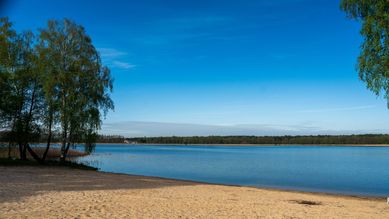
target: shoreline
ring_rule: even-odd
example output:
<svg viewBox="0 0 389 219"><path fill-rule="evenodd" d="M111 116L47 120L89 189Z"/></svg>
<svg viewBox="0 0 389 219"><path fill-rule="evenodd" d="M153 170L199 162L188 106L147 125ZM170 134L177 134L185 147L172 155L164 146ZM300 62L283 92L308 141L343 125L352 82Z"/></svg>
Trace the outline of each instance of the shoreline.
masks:
<svg viewBox="0 0 389 219"><path fill-rule="evenodd" d="M259 218L384 218L389 217L389 208L384 198L356 196L350 196L319 193L277 190L273 189L242 186L213 184L182 180L175 180L157 177L152 177L74 169L63 167L27 166L23 167L10 167L0 166L0 206L1 218L41 218L43 214L47 218Z"/></svg>
<svg viewBox="0 0 389 219"><path fill-rule="evenodd" d="M283 147L292 146L341 146L368 147L389 147L389 144L182 144L174 143L176 144L164 143L138 143L134 144L128 143L97 143L95 144L104 145L130 145L134 146L141 145L145 146L149 145L156 146L233 146L238 146L236 147L243 146L279 146Z"/></svg>
<svg viewBox="0 0 389 219"><path fill-rule="evenodd" d="M103 171L96 170L96 172L110 174L121 175L135 177L141 177L153 179L164 180L174 181L188 183L192 183L208 185L221 186L233 187L242 188L250 188L269 191L280 192L288 192L301 194L316 195L326 196L333 197L354 198L366 200L375 200L386 201L387 197L385 196L377 196L361 195L343 194L339 193L323 192L319 192L307 191L288 189L278 188L266 187L262 187L243 185L216 183L206 182L193 180L179 179L163 177L133 174L119 173Z"/></svg>
<svg viewBox="0 0 389 219"><path fill-rule="evenodd" d="M91 167L91 169L82 169L80 170L93 171L99 173L116 175L134 177L139 177L152 179L157 180L164 180L180 182L187 183L192 183L208 185L223 186L242 188L250 188L271 191L288 192L304 194L321 195L335 197L345 197L365 199L378 200L386 200L387 196L362 195L354 194L346 194L331 192L311 191L307 191L292 189L283 188L279 187L280 188L273 187L241 185L234 184L220 183L216 183L201 181L185 179L170 178L166 177L135 174L122 173L105 171L101 171L97 168ZM67 168L76 170L80 168L76 168L69 166L55 166L45 165L41 166L37 165L32 166L32 167L43 168ZM4 165L0 164L0 168L4 167L5 168L20 167L17 165ZM26 164L22 167L31 167L30 165Z"/></svg>
<svg viewBox="0 0 389 219"><path fill-rule="evenodd" d="M291 146L343 146L368 147L389 147L389 144L197 144L193 144L187 143L189 144L169 143L138 143L134 144L130 143L96 143L96 145L130 145L134 146L141 145L165 146L218 146L249 146L280 146L284 147ZM56 145L61 144L60 142L52 142L51 145ZM38 144L47 144L44 142L40 143L35 143ZM2 143L4 144L8 144L0 141L0 146Z"/></svg>

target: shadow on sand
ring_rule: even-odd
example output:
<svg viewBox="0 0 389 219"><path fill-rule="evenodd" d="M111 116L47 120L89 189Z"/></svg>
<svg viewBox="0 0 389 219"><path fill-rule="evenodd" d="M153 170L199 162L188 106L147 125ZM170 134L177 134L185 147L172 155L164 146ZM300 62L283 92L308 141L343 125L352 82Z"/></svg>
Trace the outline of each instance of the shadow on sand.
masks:
<svg viewBox="0 0 389 219"><path fill-rule="evenodd" d="M137 189L148 189L172 186L188 186L201 184L195 182L174 180L164 179L156 177L147 177L131 175L107 173L100 172L89 170L81 170L64 167L27 166L0 166L0 202L6 202L17 201L21 198L36 195L43 192L58 191L79 191L102 190Z"/></svg>

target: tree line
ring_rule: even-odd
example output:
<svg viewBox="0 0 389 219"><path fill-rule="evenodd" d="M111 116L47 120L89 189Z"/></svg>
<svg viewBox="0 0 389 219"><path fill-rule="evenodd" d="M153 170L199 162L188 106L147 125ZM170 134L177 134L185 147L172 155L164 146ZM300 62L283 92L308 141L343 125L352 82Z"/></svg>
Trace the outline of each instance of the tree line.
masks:
<svg viewBox="0 0 389 219"><path fill-rule="evenodd" d="M296 136L287 136L289 135L281 136L188 136L184 137L180 136L160 137L137 137L129 138L119 135L109 135L97 134L95 143L128 143L151 144L261 144L278 145L299 144L303 145L318 144L322 145L329 144L327 145L338 144L342 145L353 144L365 145L376 144L389 144L389 134L369 134L347 135L318 135ZM52 137L52 142L61 142L61 133L55 132ZM34 143L44 143L48 136L45 134L35 139ZM5 142L9 133L6 132L0 132L0 142Z"/></svg>
<svg viewBox="0 0 389 219"><path fill-rule="evenodd" d="M352 144L389 144L389 134L364 134L362 135L328 135L306 136L202 136L180 137L176 136L168 137L150 137L128 138L127 140L130 142L145 144L268 144L272 145L303 144Z"/></svg>
<svg viewBox="0 0 389 219"><path fill-rule="evenodd" d="M109 69L103 65L99 54L83 27L68 19L58 20L49 20L46 27L33 32L29 31L17 32L8 18L0 18L0 129L3 133L3 138L9 142L9 146L16 145L19 149L20 159L27 159L27 152L36 160L42 163L46 160L46 156L53 138L54 133L59 133L61 145L61 161L65 161L70 146L76 143L84 143L92 146L97 140L97 132L101 126L102 119L114 106L113 102L110 97L113 87L113 81ZM38 156L31 147L29 143L41 141L41 136L45 136L46 149L42 156Z"/></svg>

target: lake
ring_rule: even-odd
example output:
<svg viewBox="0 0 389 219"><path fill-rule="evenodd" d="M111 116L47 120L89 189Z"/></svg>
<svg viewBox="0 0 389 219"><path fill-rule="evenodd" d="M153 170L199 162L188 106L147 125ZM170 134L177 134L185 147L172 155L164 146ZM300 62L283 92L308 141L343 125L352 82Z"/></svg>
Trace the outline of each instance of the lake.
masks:
<svg viewBox="0 0 389 219"><path fill-rule="evenodd" d="M78 162L84 163L97 167L100 171L170 178L213 183L293 190L313 192L320 192L353 195L376 196L389 196L389 147L322 146L210 146L204 145L200 146L148 145L116 145L98 144L92 154L86 157L78 158Z"/></svg>

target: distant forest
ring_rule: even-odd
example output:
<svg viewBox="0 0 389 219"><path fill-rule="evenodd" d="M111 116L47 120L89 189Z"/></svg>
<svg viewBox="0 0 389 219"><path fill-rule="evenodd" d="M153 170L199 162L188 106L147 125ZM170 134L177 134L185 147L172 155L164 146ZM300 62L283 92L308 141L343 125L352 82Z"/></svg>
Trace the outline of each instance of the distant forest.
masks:
<svg viewBox="0 0 389 219"><path fill-rule="evenodd" d="M289 144L389 144L389 134L364 134L362 135L329 135L307 136L211 136L203 137L199 136L187 137L152 137L130 138L125 139L131 143L154 144L270 144L274 145ZM102 139L99 138L100 143Z"/></svg>
<svg viewBox="0 0 389 219"><path fill-rule="evenodd" d="M202 136L180 137L175 136L169 137L147 137L125 138L124 136L116 135L98 135L96 141L98 143L127 143L150 144L269 144L273 145L294 144L389 144L389 134L363 134L361 135L338 135L294 136ZM52 142L61 142L61 137L60 133L54 133ZM0 142L7 142L6 132L0 132ZM44 142L47 137L44 135L36 139L36 142Z"/></svg>
<svg viewBox="0 0 389 219"><path fill-rule="evenodd" d="M291 144L389 144L389 135L379 134L366 134L364 135L328 135L306 136L212 136L202 137L198 136L190 137L154 137L132 138L126 139L130 142L146 144L270 144L274 145Z"/></svg>

